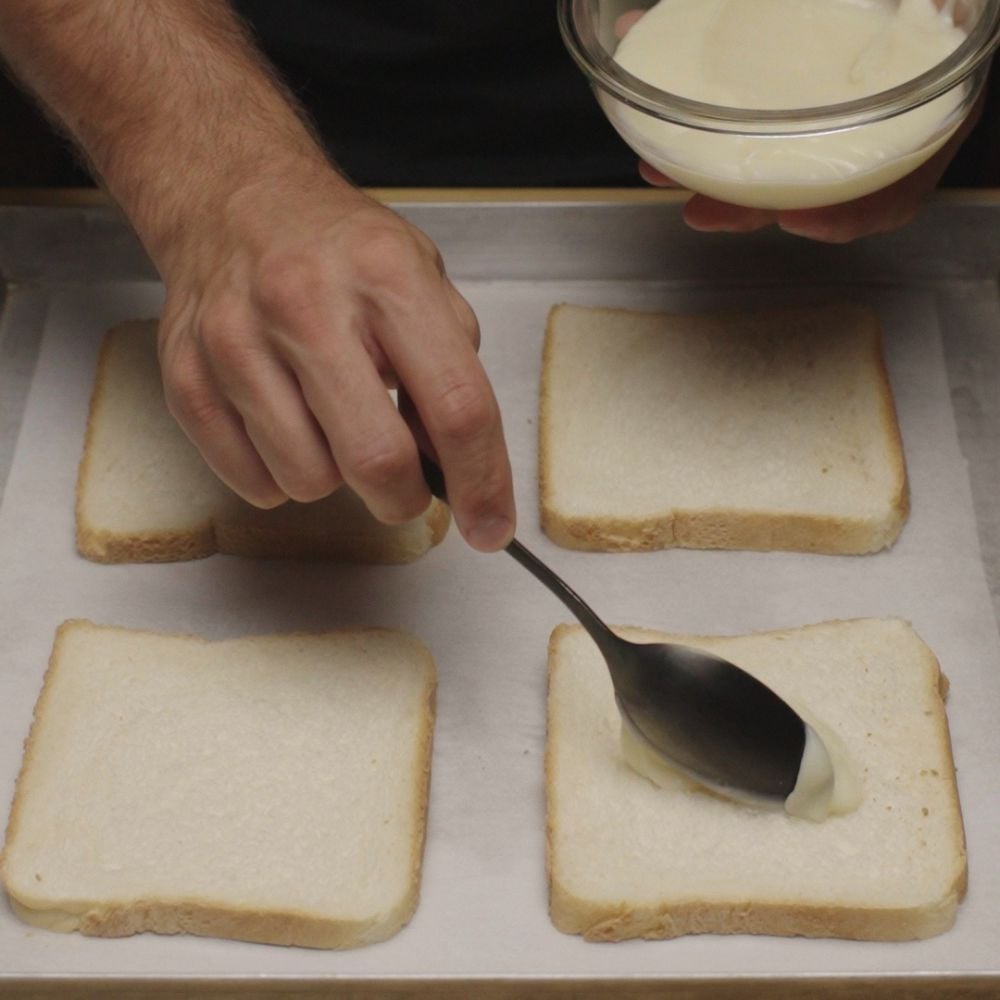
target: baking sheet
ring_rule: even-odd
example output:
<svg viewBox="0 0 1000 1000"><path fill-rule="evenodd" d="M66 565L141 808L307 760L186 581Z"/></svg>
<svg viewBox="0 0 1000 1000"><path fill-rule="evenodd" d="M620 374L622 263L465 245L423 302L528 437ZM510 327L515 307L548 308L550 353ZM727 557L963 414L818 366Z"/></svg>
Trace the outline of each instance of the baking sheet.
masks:
<svg viewBox="0 0 1000 1000"><path fill-rule="evenodd" d="M751 937L693 937L670 941L593 945L555 931L546 914L543 775L546 640L553 625L567 618L562 607L507 557L476 555L454 534L420 562L406 567L351 568L221 557L170 566L97 566L78 559L73 548L72 495L96 353L102 331L120 319L154 314L162 298L159 286L150 282L98 284L63 289L53 297L0 514L0 801L5 814L55 626L69 616L135 627L193 631L212 636L365 624L410 628L432 648L440 673L430 807L421 901L412 923L389 942L352 952L330 953L183 937L144 935L112 942L27 928L0 906L0 969L4 975L328 977L358 980L485 978L523 980L861 975L1000 972L1000 814L994 780L1000 756L1000 645L981 559L966 464L959 445L943 357L936 295L918 287L798 287L781 290L684 282L458 280L484 330L483 354L501 400L516 474L521 539L566 576L609 621L691 632L744 632L849 616L898 615L909 619L935 650L952 682L949 711L969 848L970 890L953 932L927 942L888 944ZM535 480L536 407L541 340L547 309L556 301L680 310L776 300L790 301L844 295L871 301L882 318L911 480L913 513L894 549L868 557L675 551L621 556L568 552L548 544L537 527Z"/></svg>

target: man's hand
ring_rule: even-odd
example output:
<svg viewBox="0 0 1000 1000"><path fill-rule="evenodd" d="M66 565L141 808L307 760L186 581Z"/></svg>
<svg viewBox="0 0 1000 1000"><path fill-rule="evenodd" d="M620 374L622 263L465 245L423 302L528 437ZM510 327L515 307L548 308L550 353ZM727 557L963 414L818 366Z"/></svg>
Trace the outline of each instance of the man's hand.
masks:
<svg viewBox="0 0 1000 1000"><path fill-rule="evenodd" d="M108 190L126 211L166 284L167 298L161 322L160 357L169 408L219 476L245 498L261 506L321 498L345 482L357 491L376 517L391 523L413 518L431 501L418 461L418 439L441 461L457 526L473 547L492 551L508 543L514 528L513 490L498 406L476 352L479 330L473 311L447 278L440 256L429 239L393 212L375 203L339 176L224 0L5 0L0 6L0 46L11 65L79 144ZM407 403L405 420L386 389L394 384Z"/></svg>
<svg viewBox="0 0 1000 1000"><path fill-rule="evenodd" d="M420 471L415 435L390 399L386 386L404 388L446 473L451 501L459 528L474 547L490 551L508 542L513 526L512 489L498 406L476 353L480 331L473 311L448 279L436 247L423 233L342 181L325 167L315 166L299 174L259 181L230 199L222 228L207 231L196 225L164 255L168 296L161 323L160 355L169 408L222 479L259 506L272 506L287 499L316 500L348 482L378 518L392 524L418 516L431 499Z"/></svg>

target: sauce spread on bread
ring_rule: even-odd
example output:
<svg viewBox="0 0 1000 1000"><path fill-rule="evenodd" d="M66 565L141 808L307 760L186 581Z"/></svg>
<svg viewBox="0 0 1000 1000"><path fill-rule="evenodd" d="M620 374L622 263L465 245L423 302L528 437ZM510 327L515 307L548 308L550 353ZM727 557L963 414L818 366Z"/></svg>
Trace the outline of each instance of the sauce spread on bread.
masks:
<svg viewBox="0 0 1000 1000"><path fill-rule="evenodd" d="M790 815L821 822L829 816L852 812L860 804L862 788L856 769L839 737L825 726L813 720L806 723L806 742L796 786L785 801L785 809Z"/></svg>
<svg viewBox="0 0 1000 1000"><path fill-rule="evenodd" d="M806 743L795 788L785 801L784 808L788 815L819 822L831 815L847 814L857 808L861 800L861 785L856 769L839 737L822 724L810 721L806 725ZM716 794L669 764L646 744L623 718L621 730L621 746L625 760L631 768L661 789L678 792Z"/></svg>

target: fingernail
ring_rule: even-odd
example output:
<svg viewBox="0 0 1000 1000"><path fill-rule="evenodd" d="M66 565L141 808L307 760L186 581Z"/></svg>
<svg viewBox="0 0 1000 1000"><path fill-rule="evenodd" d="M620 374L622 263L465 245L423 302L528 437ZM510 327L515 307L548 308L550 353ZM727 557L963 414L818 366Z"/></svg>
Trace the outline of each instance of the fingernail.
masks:
<svg viewBox="0 0 1000 1000"><path fill-rule="evenodd" d="M489 516L476 521L470 525L465 533L467 540L472 547L480 551L489 552L496 551L506 546L510 541L513 534L513 525L508 517L500 516Z"/></svg>

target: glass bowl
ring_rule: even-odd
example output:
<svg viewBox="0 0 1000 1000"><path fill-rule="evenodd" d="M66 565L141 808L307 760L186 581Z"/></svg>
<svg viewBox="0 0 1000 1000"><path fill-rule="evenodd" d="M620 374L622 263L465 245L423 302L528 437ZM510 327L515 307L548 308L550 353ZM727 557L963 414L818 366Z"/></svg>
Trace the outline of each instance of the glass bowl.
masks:
<svg viewBox="0 0 1000 1000"><path fill-rule="evenodd" d="M912 171L945 144L972 109L988 73L990 58L1000 39L1000 0L958 0L953 9L955 23L967 36L944 60L911 80L878 93L837 104L759 110L710 104L661 90L628 72L614 58L619 41L615 25L624 14L655 7L655 0L558 0L559 27L568 50L590 81L603 111L623 139L642 159L683 186L729 203L768 209L812 208L852 200L884 187Z"/></svg>

